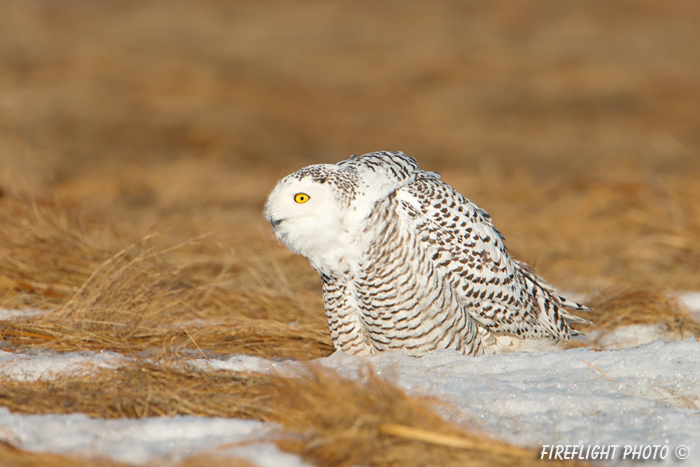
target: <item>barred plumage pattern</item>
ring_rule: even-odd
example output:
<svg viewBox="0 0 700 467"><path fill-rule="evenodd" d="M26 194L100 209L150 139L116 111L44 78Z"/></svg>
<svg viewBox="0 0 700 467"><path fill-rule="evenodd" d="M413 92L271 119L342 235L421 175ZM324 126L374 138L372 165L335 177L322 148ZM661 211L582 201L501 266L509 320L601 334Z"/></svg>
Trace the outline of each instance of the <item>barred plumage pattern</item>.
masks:
<svg viewBox="0 0 700 467"><path fill-rule="evenodd" d="M452 349L465 354L477 355L504 351L543 348L569 338L577 332L568 327L570 322L586 322L565 309L584 311L588 308L556 294L553 287L537 276L532 268L510 257L501 234L493 225L487 213L440 180L438 174L418 169L416 161L400 152L375 152L330 165L316 165L301 169L282 180L271 194L266 209L266 215L275 228L276 234L292 251L307 256L312 266L321 274L325 309L335 347L349 353L364 354L393 349L402 349L410 355L420 356L437 349ZM288 201L297 193L309 193L309 202L301 205Z"/></svg>

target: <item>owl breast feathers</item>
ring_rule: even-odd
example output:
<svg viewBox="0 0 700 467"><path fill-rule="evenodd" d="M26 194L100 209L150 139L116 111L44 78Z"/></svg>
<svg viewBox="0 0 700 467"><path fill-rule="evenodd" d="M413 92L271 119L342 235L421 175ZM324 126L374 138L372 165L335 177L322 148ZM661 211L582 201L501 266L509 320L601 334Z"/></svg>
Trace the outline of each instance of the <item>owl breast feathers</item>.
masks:
<svg viewBox="0 0 700 467"><path fill-rule="evenodd" d="M305 256L322 277L324 304L334 346L348 353L363 355L391 349L401 349L409 355L420 356L437 349L451 349L464 354L477 355L509 351L548 348L579 333L568 326L573 322L587 322L565 310L587 311L586 307L556 294L554 288L536 275L531 267L510 257L502 236L487 213L441 180L439 174L420 170L416 161L400 152L375 152L333 164L314 165L300 169L280 181L269 196L265 213L279 239L293 252Z"/></svg>

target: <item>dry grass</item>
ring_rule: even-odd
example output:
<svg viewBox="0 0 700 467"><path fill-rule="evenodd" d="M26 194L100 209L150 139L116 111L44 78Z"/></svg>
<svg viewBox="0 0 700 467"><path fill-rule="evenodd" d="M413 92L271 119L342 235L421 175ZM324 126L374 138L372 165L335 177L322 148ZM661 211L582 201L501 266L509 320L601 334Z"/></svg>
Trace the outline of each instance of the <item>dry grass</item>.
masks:
<svg viewBox="0 0 700 467"><path fill-rule="evenodd" d="M351 466L356 465L455 465L532 465L538 462L536 451L514 447L491 439L477 432L464 430L448 423L432 412L430 401L409 397L386 382L367 373L368 382L362 387L317 371L311 381L302 383L303 388L294 388L299 383L289 379L281 381L284 393L288 394L289 418L281 422L294 427L305 427L303 443L281 444L286 449L290 449L313 459L322 459L325 465Z"/></svg>
<svg viewBox="0 0 700 467"><path fill-rule="evenodd" d="M74 467L125 467L125 464L103 459L87 459L76 457L71 457L57 454L45 453L30 453L16 448L11 445L4 442L0 442L0 461L4 467L53 467L57 466Z"/></svg>
<svg viewBox="0 0 700 467"><path fill-rule="evenodd" d="M698 5L690 0L662 6L651 0L564 6L554 0L539 0L525 4L502 1L465 5L449 0L421 4L390 1L379 7L353 2L260 5L249 1L171 2L170 8L149 4L71 0L60 8L37 1L11 1L0 22L1 89L0 148L0 184L6 192L46 196L101 212L133 242L156 230L161 248L216 230L226 251L282 254L269 240L269 230L260 217L263 200L277 178L305 164L341 160L351 154L380 149L403 149L490 212L508 239L511 250L562 289L592 292L608 285L652 282L664 288L699 289L700 239L697 178L700 171L700 110L690 103L700 100ZM204 255L222 256L217 242L209 241L200 248ZM303 260L294 260L290 280L297 287L296 272L308 269ZM311 277L303 273L304 289Z"/></svg>
<svg viewBox="0 0 700 467"><path fill-rule="evenodd" d="M593 322L593 326L586 326L582 328L593 328L599 330L611 330L621 326L638 324L642 325L653 324L662 324L668 331L676 333L683 338L693 336L700 337L700 323L690 317L687 311L670 292L649 287L643 288L630 287L621 289L617 288L602 291L588 298L588 302L594 309L587 318Z"/></svg>
<svg viewBox="0 0 700 467"><path fill-rule="evenodd" d="M86 226L86 220L69 216L76 214L74 209L66 210L54 202L38 199L19 199L3 196L0 200L0 272L0 296L4 297L0 305L4 307L15 307L28 306L44 308L56 307L75 293L88 277L110 253L109 240L104 231Z"/></svg>
<svg viewBox="0 0 700 467"><path fill-rule="evenodd" d="M588 293L608 290L591 298L596 326L662 321L671 328L698 335L698 328L667 296L664 289L700 290L700 106L700 28L700 3L687 0L663 4L652 0L563 4L557 0L465 2L335 2L173 1L168 3L68 0L59 4L37 0L9 0L0 16L0 259L0 307L39 308L48 313L0 323L0 335L6 350L40 347L60 350L109 349L127 353L150 349L166 359L184 349L306 359L331 353L317 276L303 258L294 257L274 241L260 213L267 193L278 178L306 164L335 161L376 149L402 149L488 211L507 238L510 250L560 289ZM420 412L428 424L411 425L400 411L415 415L423 403L378 386L355 387L349 395L333 381L325 381L346 399L336 399L334 418L324 418L313 405L332 400L299 382L255 380L253 394L274 387L275 394L294 394L296 405L280 405L267 416L305 436L287 448L326 462L391 465L405 452L430 464L421 452L484 463L490 458L425 441L434 433L468 440L470 435ZM28 454L16 465L55 465L72 460ZM112 381L146 384L150 373L124 369ZM188 410L217 412L199 392ZM160 411L184 411L181 399L160 401ZM186 370L165 374L192 391ZM143 400L133 395L129 416L143 415ZM95 379L65 381L83 388L104 384ZM386 393L402 402L387 408ZM39 398L26 391L27 405ZM44 411L61 411L47 401ZM384 415L363 411L362 403Z"/></svg>
<svg viewBox="0 0 700 467"><path fill-rule="evenodd" d="M345 380L325 370L309 366L306 378L282 378L278 376L178 369L164 365L138 363L110 372L102 372L87 376L63 378L55 381L9 382L0 389L0 402L12 411L28 413L86 413L91 416L111 418L177 415L217 416L247 418L277 422L286 428L284 434L272 439L285 450L297 453L322 465L337 466L367 465L386 466L462 465L467 466L496 465L535 465L538 456L534 450L513 447L479 433L458 428L435 414L431 407L436 401L410 397L386 381L366 372L364 382Z"/></svg>
<svg viewBox="0 0 700 467"><path fill-rule="evenodd" d="M304 303L271 288L241 286L223 273L211 278L201 273L201 265L187 264L177 267L165 259L174 249L157 253L146 239L111 255L105 246L93 246L87 239L96 232L82 230L65 216L56 221L57 210L12 200L0 204L0 212L5 213L8 244L3 245L6 254L0 260L5 263L0 276L5 287L5 307L22 303L57 307L49 312L14 322L0 322L0 332L4 340L18 346L51 348L62 351L105 349L129 353L154 348L169 352L192 347L226 353L242 353L262 356L310 359L329 354L332 350L325 321L305 317Z"/></svg>

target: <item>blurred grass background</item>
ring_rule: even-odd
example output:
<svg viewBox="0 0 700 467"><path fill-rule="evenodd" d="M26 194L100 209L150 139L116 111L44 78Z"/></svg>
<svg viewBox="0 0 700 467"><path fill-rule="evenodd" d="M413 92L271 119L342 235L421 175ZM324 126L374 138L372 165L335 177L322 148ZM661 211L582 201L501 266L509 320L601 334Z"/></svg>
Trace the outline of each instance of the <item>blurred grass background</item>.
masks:
<svg viewBox="0 0 700 467"><path fill-rule="evenodd" d="M292 295L309 292L309 302L319 309L319 280L302 258L293 258L275 242L261 215L263 201L277 179L304 165L336 161L374 150L403 150L492 214L513 253L561 289L588 293L615 284L646 284L677 289L700 289L700 44L700 3L689 1L562 2L558 1L315 1L62 1L3 1L0 25L0 187L6 200L50 204L85 232L94 221L104 226L97 240L106 242L105 230L115 231L120 247L156 231L155 244L166 247L211 231L184 260L197 263L213 277L237 271L237 283L266 284Z"/></svg>

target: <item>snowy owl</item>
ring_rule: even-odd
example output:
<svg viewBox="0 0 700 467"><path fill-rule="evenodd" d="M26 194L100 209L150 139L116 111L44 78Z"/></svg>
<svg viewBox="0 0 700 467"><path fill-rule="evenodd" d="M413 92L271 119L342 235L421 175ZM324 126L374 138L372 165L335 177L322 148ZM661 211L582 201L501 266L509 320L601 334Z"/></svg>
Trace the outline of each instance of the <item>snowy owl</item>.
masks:
<svg viewBox="0 0 700 467"><path fill-rule="evenodd" d="M265 215L276 235L292 252L306 257L322 279L324 304L334 347L348 353L362 355L399 348L409 355L420 356L437 349L450 349L470 355L548 348L579 333L568 326L573 322L588 322L564 309L587 311L587 307L557 295L553 287L537 276L531 267L510 257L502 236L487 213L441 180L439 174L418 169L417 160L402 153L381 151L353 157L335 164L324 164L305 167L283 178L270 193L265 209Z"/></svg>

